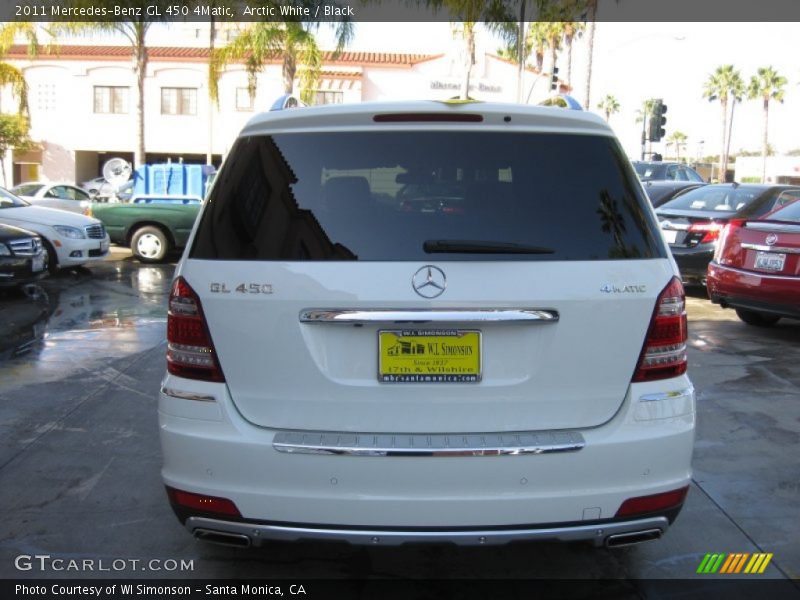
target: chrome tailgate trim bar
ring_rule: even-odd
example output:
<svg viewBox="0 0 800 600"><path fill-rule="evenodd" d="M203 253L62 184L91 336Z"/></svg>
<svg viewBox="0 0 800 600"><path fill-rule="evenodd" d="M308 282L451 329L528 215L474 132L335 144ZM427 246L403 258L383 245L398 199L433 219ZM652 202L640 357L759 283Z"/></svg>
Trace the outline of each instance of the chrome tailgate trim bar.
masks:
<svg viewBox="0 0 800 600"><path fill-rule="evenodd" d="M275 435L272 446L276 451L285 453L383 457L443 457L529 455L579 451L586 445L581 433L569 431L539 432L457 434L406 434L280 431Z"/></svg>
<svg viewBox="0 0 800 600"><path fill-rule="evenodd" d="M324 323L347 324L388 323L394 324L405 323L423 323L470 322L494 322L537 323L558 322L560 313L551 309L330 309L310 308L301 310L299 317L301 323Z"/></svg>

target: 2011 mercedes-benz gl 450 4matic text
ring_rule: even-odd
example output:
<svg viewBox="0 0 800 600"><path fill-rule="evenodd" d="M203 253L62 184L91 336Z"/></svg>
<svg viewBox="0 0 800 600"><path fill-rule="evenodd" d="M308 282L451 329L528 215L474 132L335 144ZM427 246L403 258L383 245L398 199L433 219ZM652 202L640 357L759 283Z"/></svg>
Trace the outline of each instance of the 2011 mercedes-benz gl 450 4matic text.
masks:
<svg viewBox="0 0 800 600"><path fill-rule="evenodd" d="M594 115L564 109L507 105L421 102L293 109L256 116L245 126L214 183L177 270L169 301L167 368L159 403L164 479L171 504L185 527L200 539L246 546L270 539L329 538L369 544L439 541L473 544L543 539L622 545L661 537L678 514L689 486L695 422L694 392L687 375L684 294L677 271L640 183L608 125Z"/></svg>

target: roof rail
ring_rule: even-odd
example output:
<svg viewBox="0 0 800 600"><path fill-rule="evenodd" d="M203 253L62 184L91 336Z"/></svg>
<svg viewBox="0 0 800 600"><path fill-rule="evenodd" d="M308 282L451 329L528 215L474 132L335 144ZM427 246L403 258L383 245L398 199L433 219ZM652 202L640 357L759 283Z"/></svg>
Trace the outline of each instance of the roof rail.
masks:
<svg viewBox="0 0 800 600"><path fill-rule="evenodd" d="M306 107L307 105L294 95L290 94L286 94L277 98L270 108L269 111L278 111L293 108Z"/></svg>

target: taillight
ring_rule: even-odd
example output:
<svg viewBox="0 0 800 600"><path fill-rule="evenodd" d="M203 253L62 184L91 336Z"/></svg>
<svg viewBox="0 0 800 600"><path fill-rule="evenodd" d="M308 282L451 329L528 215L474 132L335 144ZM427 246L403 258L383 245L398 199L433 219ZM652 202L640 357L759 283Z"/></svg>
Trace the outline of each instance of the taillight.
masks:
<svg viewBox="0 0 800 600"><path fill-rule="evenodd" d="M166 486L167 493L170 500L175 505L204 512L241 517L241 513L233 502L225 498L197 494L180 490Z"/></svg>
<svg viewBox="0 0 800 600"><path fill-rule="evenodd" d="M658 297L655 310L650 324L638 365L632 379L633 382L641 382L672 378L685 373L687 369L687 319L685 309L685 295L683 287L679 279L675 276Z"/></svg>
<svg viewBox="0 0 800 600"><path fill-rule="evenodd" d="M615 517L633 516L634 515L645 514L677 507L681 505L684 501L688 490L688 486L676 490L648 496L643 496L631 498L624 501L616 513Z"/></svg>
<svg viewBox="0 0 800 600"><path fill-rule="evenodd" d="M170 294L167 327L167 362L168 372L185 378L219 382L226 381L219 365L203 313L199 297L183 278L179 277L175 280Z"/></svg>
<svg viewBox="0 0 800 600"><path fill-rule="evenodd" d="M709 243L718 239L721 231L724 226L723 224L711 222L712 223L698 223L690 225L688 231L691 233L704 233L704 234L699 243Z"/></svg>
<svg viewBox="0 0 800 600"><path fill-rule="evenodd" d="M727 225L725 225L720 233L718 242L714 252L713 261L719 264L724 264L724 257L723 253L726 242L732 231L733 231L741 227L745 221L740 219L730 220Z"/></svg>

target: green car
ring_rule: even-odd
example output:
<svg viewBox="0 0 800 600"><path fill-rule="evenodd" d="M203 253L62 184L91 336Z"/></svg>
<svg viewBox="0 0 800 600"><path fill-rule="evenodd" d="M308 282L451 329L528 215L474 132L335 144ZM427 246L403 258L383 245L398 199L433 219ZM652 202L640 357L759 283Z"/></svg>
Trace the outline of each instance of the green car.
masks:
<svg viewBox="0 0 800 600"><path fill-rule="evenodd" d="M199 202L176 202L92 203L92 216L102 221L113 243L131 248L133 255L141 261L150 263L163 261L171 250L184 247L189 236L201 207Z"/></svg>

